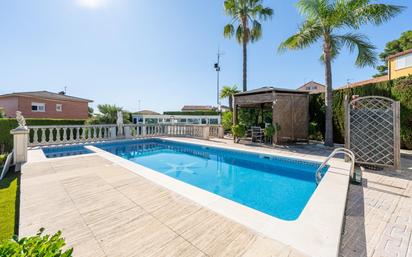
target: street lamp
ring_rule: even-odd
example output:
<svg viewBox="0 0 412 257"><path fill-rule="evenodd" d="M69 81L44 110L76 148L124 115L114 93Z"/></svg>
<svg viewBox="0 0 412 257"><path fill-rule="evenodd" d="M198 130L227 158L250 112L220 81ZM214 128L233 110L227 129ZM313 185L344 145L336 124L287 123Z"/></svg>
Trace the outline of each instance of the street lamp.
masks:
<svg viewBox="0 0 412 257"><path fill-rule="evenodd" d="M220 69L221 71L220 62L220 56L224 54L220 52L220 49L218 49L217 57L217 61L214 65L214 67L217 73L217 102L219 117L221 116L221 110L220 93Z"/></svg>

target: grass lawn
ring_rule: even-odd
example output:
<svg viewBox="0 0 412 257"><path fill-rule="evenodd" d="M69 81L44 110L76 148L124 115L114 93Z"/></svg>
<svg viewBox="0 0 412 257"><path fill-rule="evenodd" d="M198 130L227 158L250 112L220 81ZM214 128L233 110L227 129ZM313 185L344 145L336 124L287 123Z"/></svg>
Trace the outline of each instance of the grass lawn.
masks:
<svg viewBox="0 0 412 257"><path fill-rule="evenodd" d="M19 174L14 172L15 171L10 170L4 179L0 181L0 241L4 239L8 239L17 233L18 215L18 209L19 201L18 203L19 189Z"/></svg>

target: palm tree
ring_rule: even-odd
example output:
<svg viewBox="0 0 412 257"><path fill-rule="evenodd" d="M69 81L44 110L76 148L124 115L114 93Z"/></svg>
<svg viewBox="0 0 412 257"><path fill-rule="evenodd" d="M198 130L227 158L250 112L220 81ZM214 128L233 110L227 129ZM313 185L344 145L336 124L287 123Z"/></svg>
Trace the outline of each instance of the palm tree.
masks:
<svg viewBox="0 0 412 257"><path fill-rule="evenodd" d="M233 95L239 93L240 91L238 90L236 85L232 86L224 86L221 90L220 94L220 98L223 99L228 98L230 111L233 111Z"/></svg>
<svg viewBox="0 0 412 257"><path fill-rule="evenodd" d="M332 106L333 102L332 95L332 69L331 64L340 52L343 47L347 47L352 53L356 48L358 52L355 64L360 67L375 65L377 60L374 47L365 35L357 33L349 32L342 34L337 34L345 29L350 29L357 30L362 25L370 23L375 25L379 25L387 21L402 11L404 7L384 4L373 4L368 0L301 0L296 4L300 12L306 19L300 26L297 33L286 40L279 47L280 51L288 49L292 50L303 49L313 44L318 41L322 41L323 52L320 60L324 63L326 88L325 97L326 112L325 125L325 146L333 146L333 139Z"/></svg>
<svg viewBox="0 0 412 257"><path fill-rule="evenodd" d="M224 37L231 38L236 33L236 38L239 43L242 44L243 54L243 91L247 91L247 46L249 42L254 42L260 39L262 35L262 28L260 20L266 20L272 17L273 13L273 10L262 5L263 0L224 0L224 8L227 15L232 17L232 22L224 27ZM237 26L236 31L235 30L235 25Z"/></svg>

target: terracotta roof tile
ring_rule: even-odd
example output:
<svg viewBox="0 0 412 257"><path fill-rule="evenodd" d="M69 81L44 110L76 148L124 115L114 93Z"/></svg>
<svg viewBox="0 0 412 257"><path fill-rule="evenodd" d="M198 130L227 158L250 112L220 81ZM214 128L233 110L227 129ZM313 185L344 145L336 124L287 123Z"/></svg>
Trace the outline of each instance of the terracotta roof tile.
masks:
<svg viewBox="0 0 412 257"><path fill-rule="evenodd" d="M353 88L366 85L368 84L381 82L388 81L389 79L387 75L383 76L382 76L366 80L353 83L340 87L336 90L346 89L349 88Z"/></svg>

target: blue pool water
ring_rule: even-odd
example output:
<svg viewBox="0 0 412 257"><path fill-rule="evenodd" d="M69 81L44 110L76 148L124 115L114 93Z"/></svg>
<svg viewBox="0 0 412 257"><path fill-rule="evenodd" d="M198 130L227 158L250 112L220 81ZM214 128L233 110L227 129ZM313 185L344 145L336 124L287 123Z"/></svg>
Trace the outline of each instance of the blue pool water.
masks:
<svg viewBox="0 0 412 257"><path fill-rule="evenodd" d="M284 220L294 220L298 218L316 188L315 172L321 163L303 161L294 159L261 155L257 154L191 144L174 142L158 139L149 139L137 141L96 144L95 146L119 156L169 176L252 208ZM323 172L327 171L327 166Z"/></svg>
<svg viewBox="0 0 412 257"><path fill-rule="evenodd" d="M72 146L56 147L52 147L44 148L42 149L47 158L54 158L68 156L85 154L92 153L91 151L87 149L82 145L77 145L79 146Z"/></svg>

